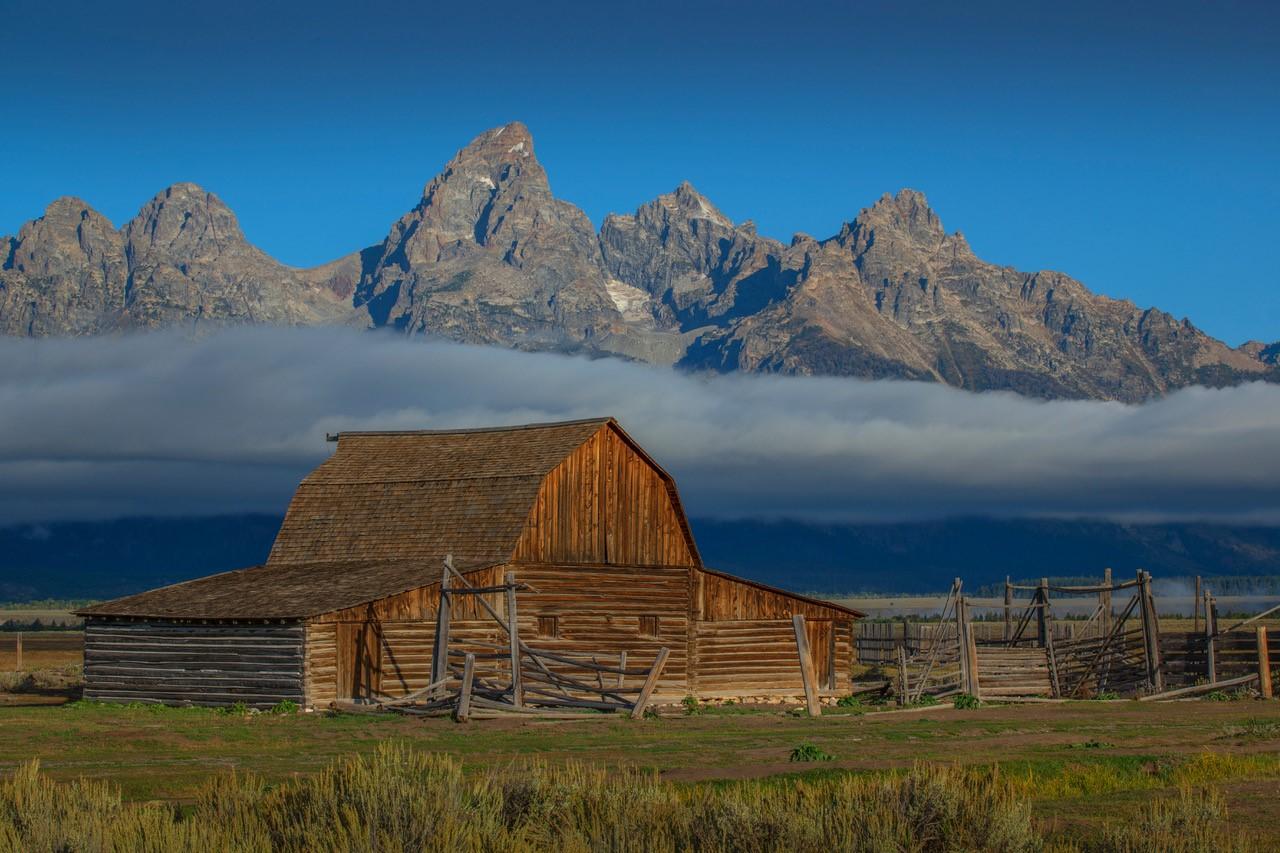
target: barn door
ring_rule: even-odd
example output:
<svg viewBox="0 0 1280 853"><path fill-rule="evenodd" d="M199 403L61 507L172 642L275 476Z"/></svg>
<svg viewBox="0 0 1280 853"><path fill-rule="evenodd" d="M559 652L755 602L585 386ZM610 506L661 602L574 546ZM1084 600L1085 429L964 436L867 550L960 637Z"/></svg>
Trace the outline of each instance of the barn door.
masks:
<svg viewBox="0 0 1280 853"><path fill-rule="evenodd" d="M381 627L375 622L359 623L338 623L336 636L338 657L336 693L339 699L373 699L381 690Z"/></svg>
<svg viewBox="0 0 1280 853"><path fill-rule="evenodd" d="M818 686L822 688L832 688L836 686L833 624L831 620L814 620L806 620L805 625Z"/></svg>

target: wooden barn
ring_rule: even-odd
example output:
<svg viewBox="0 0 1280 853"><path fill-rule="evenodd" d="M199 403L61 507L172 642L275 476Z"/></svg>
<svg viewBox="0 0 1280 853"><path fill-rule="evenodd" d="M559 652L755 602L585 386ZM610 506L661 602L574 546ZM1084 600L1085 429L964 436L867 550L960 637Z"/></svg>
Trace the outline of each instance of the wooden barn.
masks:
<svg viewBox="0 0 1280 853"><path fill-rule="evenodd" d="M85 608L85 696L100 700L269 706L286 699L314 709L336 701L396 697L419 691L431 678L443 564L448 555L465 581L485 593L460 598L449 608L450 641L490 649L501 637L489 613L503 606L502 582L513 575L519 585L518 634L541 649L611 659L625 653L630 666L646 666L667 649L656 692L664 697L798 695L803 685L794 615L802 613L811 669L824 692L847 688L852 660L855 611L717 572L703 566L672 478L611 418L504 428L406 432L345 432L336 437L337 451L301 482L265 565L206 577Z"/></svg>

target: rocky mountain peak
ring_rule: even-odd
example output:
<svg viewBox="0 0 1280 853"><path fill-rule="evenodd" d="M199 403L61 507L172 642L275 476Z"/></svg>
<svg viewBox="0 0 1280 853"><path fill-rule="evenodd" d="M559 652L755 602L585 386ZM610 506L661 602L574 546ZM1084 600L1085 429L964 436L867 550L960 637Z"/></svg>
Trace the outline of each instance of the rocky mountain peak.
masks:
<svg viewBox="0 0 1280 853"><path fill-rule="evenodd" d="M73 196L64 196L53 201L46 208L43 216L24 225L16 238L4 247L3 268L36 275L59 275L85 265L100 265L104 257L120 254L120 238L112 223L81 199Z"/></svg>
<svg viewBox="0 0 1280 853"><path fill-rule="evenodd" d="M688 181L683 181L673 192L659 196L655 201L669 211L678 212L685 219L697 218L709 220L727 228L733 228L733 222L718 209Z"/></svg>
<svg viewBox="0 0 1280 853"><path fill-rule="evenodd" d="M68 217L78 217L84 214L97 214L85 200L75 196L61 196L49 203L44 212L44 219L60 219Z"/></svg>
<svg viewBox="0 0 1280 853"><path fill-rule="evenodd" d="M454 162L482 162L496 166L517 163L525 160L536 162L533 137L526 125L518 121L514 121L499 127L491 129L479 135L458 152Z"/></svg>
<svg viewBox="0 0 1280 853"><path fill-rule="evenodd" d="M135 259L154 251L178 255L191 259L202 259L245 244L245 239L235 215L217 196L193 183L184 183L173 185L155 195L125 227L123 232L129 254Z"/></svg>
<svg viewBox="0 0 1280 853"><path fill-rule="evenodd" d="M940 243L945 236L945 231L939 218L929 205L923 193L909 188L905 188L893 195L886 193L871 207L865 210L859 215L857 222L873 229L888 230L905 237L914 244L921 247L933 247Z"/></svg>
<svg viewBox="0 0 1280 853"><path fill-rule="evenodd" d="M856 259L875 261L875 255L886 256L895 262L903 260L905 256L918 253L931 254L942 248L947 236L940 219L930 207L923 193L910 189L902 189L896 194L885 193L872 207L863 209L853 221L845 224L833 239L838 244L851 250ZM960 246L968 246L962 240Z"/></svg>
<svg viewBox="0 0 1280 853"><path fill-rule="evenodd" d="M353 304L368 314L372 325L392 325L411 333L429 332L476 343L489 343L523 337L549 348L577 349L608 336L620 313L607 289L595 232L584 212L552 195L546 174L536 157L532 135L523 123L515 122L482 133L460 150L426 186L421 203L395 223L381 245L366 251Z"/></svg>
<svg viewBox="0 0 1280 853"><path fill-rule="evenodd" d="M523 123L513 122L481 134L460 150L446 166L444 171L430 182L424 191L424 202L442 203L450 198L450 194L439 192L447 185L456 190L475 190L481 195L500 192L518 186L521 190L551 193L545 171L535 155L532 135Z"/></svg>
<svg viewBox="0 0 1280 853"><path fill-rule="evenodd" d="M431 235L424 244L412 248L438 257L450 243L471 242L484 246L490 243L501 226L522 219L518 212L537 207L564 205L553 198L546 173L536 157L532 135L523 123L513 122L480 134L452 158L443 171L426 185L421 202L396 226L407 237L413 237L409 229Z"/></svg>

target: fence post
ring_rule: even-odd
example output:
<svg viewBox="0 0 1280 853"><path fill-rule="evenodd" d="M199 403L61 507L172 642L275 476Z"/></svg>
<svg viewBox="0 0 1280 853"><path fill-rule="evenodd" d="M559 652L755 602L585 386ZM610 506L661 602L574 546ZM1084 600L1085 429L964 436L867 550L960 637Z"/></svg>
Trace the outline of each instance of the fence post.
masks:
<svg viewBox="0 0 1280 853"><path fill-rule="evenodd" d="M1004 628L1003 638L1006 643L1010 642L1012 638L1012 603L1013 591L1010 576L1006 575L1003 606Z"/></svg>
<svg viewBox="0 0 1280 853"><path fill-rule="evenodd" d="M1263 699L1273 699L1273 688L1271 674L1267 628L1260 625L1256 629L1258 664L1259 688Z"/></svg>
<svg viewBox="0 0 1280 853"><path fill-rule="evenodd" d="M451 583L449 568L451 561L451 554L446 560L440 583L440 594L434 643L430 681L435 684L448 676L448 646L449 642L451 601L448 593ZM445 688L439 687L434 691L437 696L443 695Z"/></svg>
<svg viewBox="0 0 1280 853"><path fill-rule="evenodd" d="M1048 633L1051 629L1048 618L1048 578L1041 578L1036 594L1036 598L1039 605L1037 617L1037 623L1038 643L1041 648L1047 647L1048 639Z"/></svg>
<svg viewBox="0 0 1280 853"><path fill-rule="evenodd" d="M16 635L16 664L15 671L21 672L23 668L22 656L23 654L23 636L20 630Z"/></svg>
<svg viewBox="0 0 1280 853"><path fill-rule="evenodd" d="M1142 612L1142 620L1144 635L1144 646L1147 668L1147 679L1150 686L1154 691L1159 692L1163 689L1163 682L1160 659L1158 628L1158 618L1155 612L1154 601L1151 591L1151 575L1144 570L1138 569L1138 594Z"/></svg>
<svg viewBox="0 0 1280 853"><path fill-rule="evenodd" d="M1145 592L1144 570L1138 569L1136 573L1137 586L1135 592L1139 608L1143 638L1143 652L1148 688L1153 688L1150 631L1149 604Z"/></svg>
<svg viewBox="0 0 1280 853"><path fill-rule="evenodd" d="M523 707L523 685L522 680L520 642L518 632L517 603L516 596L516 577L514 572L506 572L504 577L507 617L509 629L510 655L510 664L512 672L512 701L515 707Z"/></svg>
<svg viewBox="0 0 1280 853"><path fill-rule="evenodd" d="M961 668L961 680L965 694L976 695L975 685L977 681L973 649L972 628L969 618L967 603L962 596L957 598L958 636L958 646Z"/></svg>
<svg viewBox="0 0 1280 853"><path fill-rule="evenodd" d="M1209 683L1217 682L1216 667L1216 641L1214 636L1216 628L1214 624L1212 598L1210 591L1206 588L1203 592L1204 620L1204 630L1206 645L1206 673Z"/></svg>
<svg viewBox="0 0 1280 853"><path fill-rule="evenodd" d="M1201 576L1197 575L1195 578L1195 595L1193 599L1193 613L1194 625L1193 630L1199 633L1200 627L1202 584Z"/></svg>
<svg viewBox="0 0 1280 853"><path fill-rule="evenodd" d="M976 636L972 624L969 620L969 614L966 603L966 621L968 625L968 644L963 653L970 658L969 670L970 682L967 692L976 698L980 697L980 673L976 645Z"/></svg>
<svg viewBox="0 0 1280 853"><path fill-rule="evenodd" d="M1154 683L1157 691L1164 690L1162 655L1160 644L1160 626L1158 610L1156 606L1152 585L1152 576L1150 572L1145 572L1146 582L1146 593L1149 599L1152 630L1153 658L1154 662Z"/></svg>
<svg viewBox="0 0 1280 853"><path fill-rule="evenodd" d="M897 662L899 687L898 704L902 706L908 705L911 690L908 676L906 651L902 645L897 645Z"/></svg>
<svg viewBox="0 0 1280 853"><path fill-rule="evenodd" d="M1105 637L1109 636L1113 617L1112 606L1112 570L1109 566L1104 571L1103 583L1104 589L1099 593L1100 617L1100 636Z"/></svg>

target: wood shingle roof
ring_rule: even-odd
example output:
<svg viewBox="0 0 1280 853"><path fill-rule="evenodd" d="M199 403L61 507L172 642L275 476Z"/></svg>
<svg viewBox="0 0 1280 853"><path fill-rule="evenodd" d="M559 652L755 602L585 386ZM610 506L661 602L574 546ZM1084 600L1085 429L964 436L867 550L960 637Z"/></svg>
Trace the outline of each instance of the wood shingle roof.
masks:
<svg viewBox="0 0 1280 853"><path fill-rule="evenodd" d="M611 419L600 419L496 429L448 431L340 433L337 452L303 480L291 503L268 560L268 565L354 560L420 560L437 567L445 555L452 552L459 566L490 565L509 559L544 476Z"/></svg>
<svg viewBox="0 0 1280 853"><path fill-rule="evenodd" d="M89 607L82 614L171 618L294 618L342 609L434 582L448 553L461 571L509 561L545 475L613 418L496 428L442 431L340 433L336 452L302 481L289 507L266 565L219 574Z"/></svg>
<svg viewBox="0 0 1280 853"><path fill-rule="evenodd" d="M257 620L299 619L349 607L437 582L441 573L440 563L362 561L358 560L257 566L208 576L84 608L77 615L178 619Z"/></svg>

